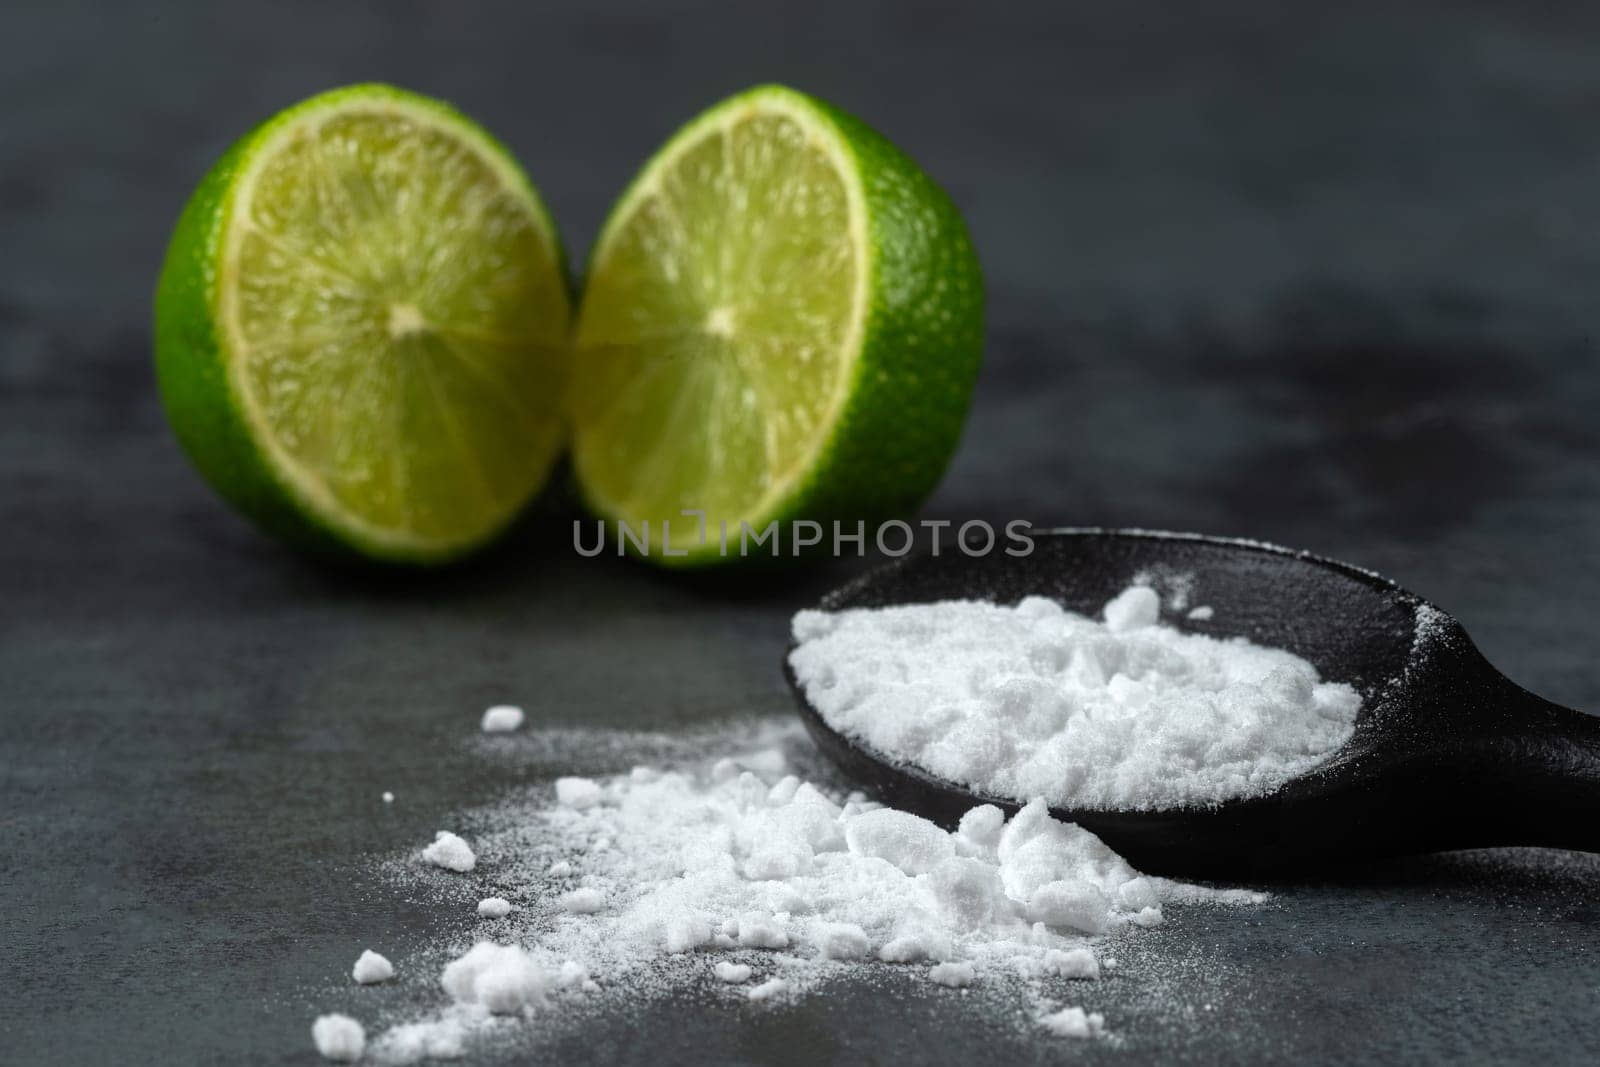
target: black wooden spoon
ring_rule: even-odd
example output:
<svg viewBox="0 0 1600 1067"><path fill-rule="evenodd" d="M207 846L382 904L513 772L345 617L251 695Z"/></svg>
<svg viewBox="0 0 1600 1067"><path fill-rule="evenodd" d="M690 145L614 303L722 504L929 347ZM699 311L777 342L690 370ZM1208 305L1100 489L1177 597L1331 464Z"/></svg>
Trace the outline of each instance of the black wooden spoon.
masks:
<svg viewBox="0 0 1600 1067"><path fill-rule="evenodd" d="M1351 861L1409 853L1503 845L1553 846L1600 852L1600 719L1550 703L1516 686L1488 663L1456 620L1387 579L1353 566L1274 546L1188 534L1070 529L1036 533L1031 555L969 557L954 549L896 561L830 594L820 605L825 611L975 597L1009 604L1031 594L1051 597L1070 610L1092 616L1137 575L1189 576L1196 598L1214 610L1211 620L1166 619L1185 630L1286 648L1312 663L1325 679L1353 684L1365 699L1352 737L1327 760L1266 796L1170 810L1056 810L1056 816L1088 828L1144 871L1214 877L1283 873L1319 866L1349 869ZM1015 799L987 797L875 751L831 728L810 705L786 662L785 671L811 734L825 755L887 802L951 827L969 807L988 802L1014 812Z"/></svg>

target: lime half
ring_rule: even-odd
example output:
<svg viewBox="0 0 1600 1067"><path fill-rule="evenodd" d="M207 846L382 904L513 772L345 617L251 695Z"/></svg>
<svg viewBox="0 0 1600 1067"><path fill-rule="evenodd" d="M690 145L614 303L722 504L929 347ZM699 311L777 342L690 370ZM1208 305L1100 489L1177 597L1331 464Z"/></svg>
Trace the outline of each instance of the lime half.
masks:
<svg viewBox="0 0 1600 1067"><path fill-rule="evenodd" d="M791 519L856 524L911 512L935 486L958 440L981 353L983 283L965 227L950 200L908 157L858 120L795 90L766 85L735 96L697 117L651 159L612 211L592 253L577 329L572 403L574 471L588 505L604 518L650 530L649 557L673 565L739 559L742 531L759 536L776 520L780 555L791 554ZM671 523L670 556L664 550L663 525ZM773 554L767 539L752 554Z"/></svg>
<svg viewBox="0 0 1600 1067"><path fill-rule="evenodd" d="M156 300L156 357L164 403L180 441L206 478L240 509L274 532L303 545L388 560L432 563L461 555L503 530L544 483L563 443L562 393L567 370L570 297L559 241L537 193L507 150L476 124L445 104L386 86L360 85L321 94L272 118L232 146L194 193L171 240Z"/></svg>

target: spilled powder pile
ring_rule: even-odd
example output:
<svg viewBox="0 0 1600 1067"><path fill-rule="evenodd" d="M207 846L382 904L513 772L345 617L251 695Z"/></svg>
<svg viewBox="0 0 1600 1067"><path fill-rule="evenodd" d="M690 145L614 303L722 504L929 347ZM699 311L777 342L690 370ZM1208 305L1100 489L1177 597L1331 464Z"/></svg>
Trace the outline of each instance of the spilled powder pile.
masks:
<svg viewBox="0 0 1600 1067"><path fill-rule="evenodd" d="M461 907L470 932L443 953L424 945L400 961L400 974L426 974L448 1000L436 1015L393 1020L366 1043L367 1057L384 1063L456 1056L511 1026L550 1026L612 996L631 1006L644 994L695 987L762 1007L812 993L837 978L912 977L936 992L949 987L991 990L1041 1038L1118 1039L1115 1018L1081 1010L1084 985L1117 973L1110 946L1163 923L1166 908L1181 904L1255 904L1266 898L1244 890L1212 890L1141 875L1088 831L1052 819L1038 800L1008 820L994 806L972 809L952 834L913 815L800 779L789 755L813 752L789 724L764 739L789 745L740 750L729 737L700 739L702 756L610 777L558 779L462 821L478 861L472 869L437 865L435 844L414 853L400 868L408 884L456 885L474 902Z"/></svg>
<svg viewBox="0 0 1600 1067"><path fill-rule="evenodd" d="M1134 585L1104 605L1102 621L1071 613L1050 599L1030 597L1011 607L980 601L953 601L837 612L801 611L793 620L792 668L809 701L831 726L892 760L911 764L986 795L1024 801L1038 796L1060 808L1145 810L1262 795L1313 767L1349 738L1362 700L1349 685L1321 680L1312 665L1288 651L1179 631L1160 622L1160 596L1148 586Z"/></svg>

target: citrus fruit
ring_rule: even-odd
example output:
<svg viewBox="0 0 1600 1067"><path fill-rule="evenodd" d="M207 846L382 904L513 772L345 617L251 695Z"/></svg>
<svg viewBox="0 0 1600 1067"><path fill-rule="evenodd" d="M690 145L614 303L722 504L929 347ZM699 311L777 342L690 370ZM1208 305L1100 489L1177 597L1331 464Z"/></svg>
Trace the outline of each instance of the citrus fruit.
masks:
<svg viewBox="0 0 1600 1067"><path fill-rule="evenodd" d="M265 528L302 546L386 561L439 562L463 555L503 530L544 484L563 444L562 398L569 354L570 296L559 239L538 194L508 151L478 125L444 103L387 86L366 84L325 92L274 116L233 144L192 195L171 240L157 291L155 326L157 373L168 417L188 455L217 491Z"/></svg>
<svg viewBox="0 0 1600 1067"><path fill-rule="evenodd" d="M910 513L936 485L959 438L981 354L983 290L979 267L962 220L948 196L903 153L859 120L794 89L764 85L728 99L693 119L649 161L612 210L591 255L576 327L572 400L574 473L586 504L603 519L628 523L637 551L639 529L650 528L648 558L673 566L741 558L741 530L759 535L777 521L781 555L790 554L792 520L842 523L846 528ZM753 551L773 553L770 539Z"/></svg>

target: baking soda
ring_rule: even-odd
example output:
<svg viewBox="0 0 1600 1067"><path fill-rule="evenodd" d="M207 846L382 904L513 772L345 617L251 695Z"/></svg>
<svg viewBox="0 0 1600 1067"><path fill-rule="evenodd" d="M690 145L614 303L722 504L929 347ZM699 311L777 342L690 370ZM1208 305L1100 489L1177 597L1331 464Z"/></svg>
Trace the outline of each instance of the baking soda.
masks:
<svg viewBox="0 0 1600 1067"><path fill-rule="evenodd" d="M494 1014L511 1014L542 1005L550 982L548 971L529 952L517 945L503 945L490 942L479 942L469 951L446 966L441 975L441 984L458 1004L481 1007Z"/></svg>
<svg viewBox="0 0 1600 1067"><path fill-rule="evenodd" d="M441 831L436 834L435 840L422 851L422 858L429 863L448 870L464 873L472 871L476 863L476 857L471 847L460 836L447 831Z"/></svg>
<svg viewBox="0 0 1600 1067"><path fill-rule="evenodd" d="M894 762L910 764L983 795L1021 802L1041 797L1052 806L1090 810L1151 810L1263 795L1316 766L1350 737L1362 699L1350 685L1322 680L1310 663L1285 650L1184 632L1161 622L1161 600L1153 588L1135 584L1105 604L1099 621L1069 612L1050 599L1031 596L1011 607L982 601L952 601L836 612L802 611L794 617L791 667L810 704L834 728ZM1204 606L1189 614L1198 621L1212 617Z"/></svg>
<svg viewBox="0 0 1600 1067"><path fill-rule="evenodd" d="M749 989L747 996L752 1001L759 1001L768 1000L782 995L789 992L789 984L784 978L773 978Z"/></svg>
<svg viewBox="0 0 1600 1067"><path fill-rule="evenodd" d="M390 868L406 886L436 887L443 908L462 891L517 906L495 920L493 935L414 947L405 973L441 999L433 1015L380 1018L366 1054L377 1063L459 1055L511 1026L554 1027L588 1004L613 1003L622 1011L644 997L699 987L758 1010L816 993L838 978L912 980L936 996L993 997L996 1012L1031 1028L1105 1038L1105 1021L1042 1020L1039 1005L1098 987L1104 946L1146 936L1147 918L1177 906L1260 904L1262 893L1202 888L1142 875L1085 829L1053 819L1040 799L1009 818L990 805L969 811L954 832L839 788L795 724L765 728L757 745L744 727L694 739L669 759L620 773L532 786L486 811L456 817L476 865L464 873L412 856Z"/></svg>
<svg viewBox="0 0 1600 1067"><path fill-rule="evenodd" d="M313 1041L319 1053L326 1059L338 1062L354 1062L360 1059L365 1049L365 1032L361 1024L350 1016L334 1013L317 1017L312 1028Z"/></svg>
<svg viewBox="0 0 1600 1067"><path fill-rule="evenodd" d="M517 731L523 724L525 719L524 711L519 707L508 705L497 705L486 709L482 716L480 725L483 732L490 733L500 733Z"/></svg>
<svg viewBox="0 0 1600 1067"><path fill-rule="evenodd" d="M492 919L498 919L503 918L511 912L512 908L510 902L500 897L489 897L479 901L476 909L479 916Z"/></svg>
<svg viewBox="0 0 1600 1067"><path fill-rule="evenodd" d="M1041 1026L1055 1036L1081 1039L1101 1036L1105 1030L1105 1021L1102 1013L1087 1013L1080 1007L1065 1007L1056 1012L1043 1016L1038 1020Z"/></svg>
<svg viewBox="0 0 1600 1067"><path fill-rule="evenodd" d="M749 965L720 961L714 965L713 972L720 981L732 984L738 984L748 981L752 973L752 969Z"/></svg>
<svg viewBox="0 0 1600 1067"><path fill-rule="evenodd" d="M365 950L353 966L352 974L353 980L362 985L381 983L393 977L394 969L390 961L383 956L370 950Z"/></svg>

